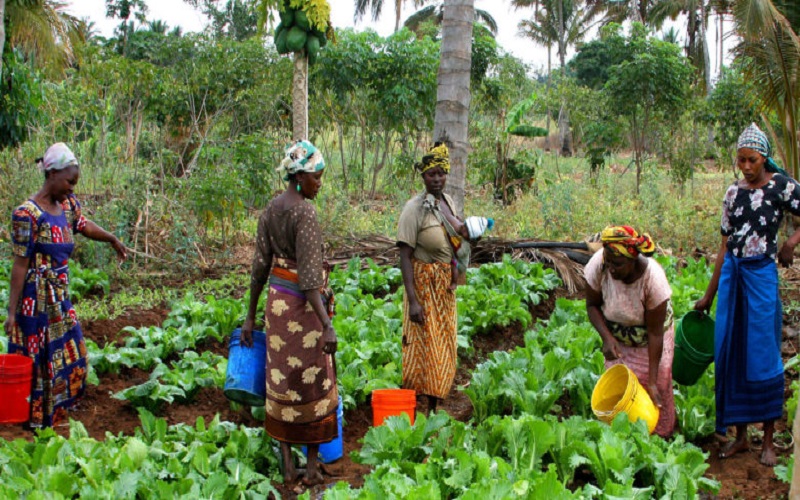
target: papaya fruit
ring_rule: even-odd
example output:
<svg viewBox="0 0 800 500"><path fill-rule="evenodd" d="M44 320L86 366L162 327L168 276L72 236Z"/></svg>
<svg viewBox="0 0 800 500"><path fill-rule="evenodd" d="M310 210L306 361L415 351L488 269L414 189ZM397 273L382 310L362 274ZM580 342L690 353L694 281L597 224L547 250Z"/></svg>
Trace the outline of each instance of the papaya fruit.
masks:
<svg viewBox="0 0 800 500"><path fill-rule="evenodd" d="M288 32L286 42L287 49L291 52L296 52L300 51L304 48L307 38L307 32L296 25L289 29Z"/></svg>
<svg viewBox="0 0 800 500"><path fill-rule="evenodd" d="M279 11L279 15L281 22L285 27L289 27L293 25L295 12L296 11L289 9Z"/></svg>
<svg viewBox="0 0 800 500"><path fill-rule="evenodd" d="M313 64L316 60L318 53L320 49L320 41L313 33L309 33L305 46L306 51L309 60L309 64Z"/></svg>
<svg viewBox="0 0 800 500"><path fill-rule="evenodd" d="M276 49L279 54L286 54L290 52L287 46L287 38L289 30L283 29L279 32L276 31L275 42Z"/></svg>
<svg viewBox="0 0 800 500"><path fill-rule="evenodd" d="M310 31L310 23L307 16L305 12L301 10L295 11L294 20L294 25L306 31Z"/></svg>
<svg viewBox="0 0 800 500"><path fill-rule="evenodd" d="M326 36L325 33L316 29L312 29L310 33L314 35L319 40L320 46L320 47L324 47L326 46L328 41Z"/></svg>

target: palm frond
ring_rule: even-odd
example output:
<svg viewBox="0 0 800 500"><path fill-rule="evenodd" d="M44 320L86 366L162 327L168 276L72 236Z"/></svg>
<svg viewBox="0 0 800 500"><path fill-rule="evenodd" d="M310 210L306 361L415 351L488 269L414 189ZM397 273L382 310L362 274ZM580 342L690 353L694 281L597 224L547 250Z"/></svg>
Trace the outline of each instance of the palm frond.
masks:
<svg viewBox="0 0 800 500"><path fill-rule="evenodd" d="M364 16L368 10L371 12L372 21L377 21L381 14L383 5L383 0L355 0L354 22L360 21Z"/></svg>
<svg viewBox="0 0 800 500"><path fill-rule="evenodd" d="M783 126L780 135L773 134L776 147L782 139L783 146L779 151L786 167L797 177L800 172L800 160L798 160L797 132L798 122L798 99L800 95L800 40L788 21L776 8L770 0L740 0L734 4L733 12L735 24L734 29L741 40L733 49L736 58L741 62L744 74L753 84L753 88L762 111L769 110L776 114L781 121Z"/></svg>
<svg viewBox="0 0 800 500"><path fill-rule="evenodd" d="M83 39L83 31L81 27L81 21L65 12L66 4L52 0L28 0L11 2L6 5L6 16L8 29L7 38L11 47L18 48L37 65L54 73L60 73L74 61L74 49Z"/></svg>
<svg viewBox="0 0 800 500"><path fill-rule="evenodd" d="M496 36L498 32L498 25L496 21L490 13L484 10L480 9L475 9L475 19L483 23L489 30L493 36Z"/></svg>
<svg viewBox="0 0 800 500"><path fill-rule="evenodd" d="M433 5L422 8L408 17L403 24L407 28L411 31L417 32L421 24L427 21L434 19L436 16L436 11L437 7Z"/></svg>

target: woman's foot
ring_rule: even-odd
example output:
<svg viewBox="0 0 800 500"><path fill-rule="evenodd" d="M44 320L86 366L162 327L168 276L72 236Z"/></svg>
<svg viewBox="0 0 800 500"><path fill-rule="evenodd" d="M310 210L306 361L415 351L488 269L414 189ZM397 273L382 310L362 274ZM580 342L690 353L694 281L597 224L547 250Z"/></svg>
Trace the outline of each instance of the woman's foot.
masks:
<svg viewBox="0 0 800 500"><path fill-rule="evenodd" d="M771 467L777 465L777 459L775 451L773 446L764 446L761 454L760 463L766 466Z"/></svg>
<svg viewBox="0 0 800 500"><path fill-rule="evenodd" d="M727 436L718 432L715 432L714 435L715 440L719 443L724 445L729 443L729 440Z"/></svg>
<svg viewBox="0 0 800 500"><path fill-rule="evenodd" d="M298 471L293 464L289 467L284 467L284 483L286 484L296 482L299 477L302 471Z"/></svg>
<svg viewBox="0 0 800 500"><path fill-rule="evenodd" d="M318 470L314 473L310 473L308 471L301 481L307 487L309 487L321 484L324 482L324 478L321 472Z"/></svg>
<svg viewBox="0 0 800 500"><path fill-rule="evenodd" d="M749 451L749 442L745 439L737 439L736 441L730 442L722 448L719 454L719 458L724 459L728 458L740 452Z"/></svg>

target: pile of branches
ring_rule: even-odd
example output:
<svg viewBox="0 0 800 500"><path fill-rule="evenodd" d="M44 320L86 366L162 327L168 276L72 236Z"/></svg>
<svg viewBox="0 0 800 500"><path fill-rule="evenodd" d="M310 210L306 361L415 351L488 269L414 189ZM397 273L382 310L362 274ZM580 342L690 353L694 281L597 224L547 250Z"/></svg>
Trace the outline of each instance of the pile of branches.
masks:
<svg viewBox="0 0 800 500"><path fill-rule="evenodd" d="M474 265L501 261L504 254L510 254L513 258L533 262L541 262L552 266L559 274L567 289L573 293L584 286L583 267L598 247L598 243L588 242L555 242L531 240L507 240L492 238L487 238L473 244L471 261ZM380 235L373 235L363 237L331 241L327 259L331 265L343 264L354 257L369 258L380 265L399 266L399 251L395 239Z"/></svg>

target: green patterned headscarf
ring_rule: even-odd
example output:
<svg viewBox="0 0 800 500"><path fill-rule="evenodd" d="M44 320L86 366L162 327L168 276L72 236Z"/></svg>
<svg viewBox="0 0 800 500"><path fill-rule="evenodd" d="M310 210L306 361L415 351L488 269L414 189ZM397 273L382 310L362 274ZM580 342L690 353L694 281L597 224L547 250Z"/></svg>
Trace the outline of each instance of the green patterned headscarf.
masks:
<svg viewBox="0 0 800 500"><path fill-rule="evenodd" d="M325 169L325 164L324 159L319 151L310 141L302 140L288 146L285 151L286 155L277 170L283 173L283 180L288 181L290 176L299 172L313 173Z"/></svg>
<svg viewBox="0 0 800 500"><path fill-rule="evenodd" d="M765 169L768 172L777 173L788 176L785 170L779 167L771 155L771 147L768 139L766 135L755 123L751 123L742 133L739 137L737 145L737 149L747 148L758 152L766 158Z"/></svg>

